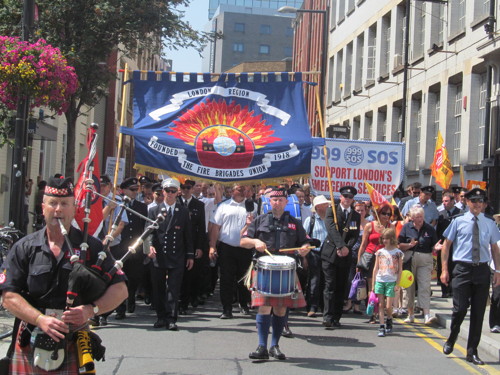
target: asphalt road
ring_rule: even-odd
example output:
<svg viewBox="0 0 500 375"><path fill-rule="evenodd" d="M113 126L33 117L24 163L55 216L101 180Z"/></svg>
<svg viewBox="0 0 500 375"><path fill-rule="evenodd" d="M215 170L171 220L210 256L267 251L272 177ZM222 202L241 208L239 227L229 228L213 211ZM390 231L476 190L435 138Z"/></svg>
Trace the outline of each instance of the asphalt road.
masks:
<svg viewBox="0 0 500 375"><path fill-rule="evenodd" d="M152 328L156 317L149 307L139 304L135 313L129 315L124 321L116 321L113 316L109 316L109 326L95 328L107 348L106 361L97 363L97 373L102 374L174 374L178 375L211 374L243 374L253 375L274 374L301 375L326 373L332 371L379 374L500 374L500 364L481 352L480 357L486 362L486 366L474 366L465 361L464 341L458 342L452 355L446 356L440 351L449 330L440 327L429 328L421 324L407 325L396 319L393 333L383 338L377 337L377 325L368 324L366 316L347 314L342 320L342 327L334 330L325 330L321 325L321 317L308 318L303 311L293 312L290 317L291 327L295 338L281 338L280 347L289 359L283 361L271 360L259 363L248 359L248 354L257 347L257 335L255 327L255 311L248 317L236 312L233 320L219 320L220 306L215 296L204 305L200 306L194 313L181 317L178 323L180 329L176 332Z"/></svg>

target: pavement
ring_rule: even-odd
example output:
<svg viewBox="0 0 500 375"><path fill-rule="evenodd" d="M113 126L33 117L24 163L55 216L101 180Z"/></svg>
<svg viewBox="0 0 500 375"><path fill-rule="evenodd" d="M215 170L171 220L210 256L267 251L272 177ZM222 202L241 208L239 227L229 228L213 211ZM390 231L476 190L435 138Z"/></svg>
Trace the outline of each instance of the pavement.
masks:
<svg viewBox="0 0 500 375"><path fill-rule="evenodd" d="M500 363L500 334L491 333L488 322L490 308L488 302L484 318L482 335L478 350L480 355L484 353L490 356ZM449 329L451 321L452 298L441 298L441 291L439 286L434 285L432 286L431 309L431 314L435 314L438 320L438 324L442 327ZM0 337L12 330L13 320L12 315L3 309L0 309ZM469 315L468 313L461 327L460 338L467 340L469 328ZM6 353L10 342L9 337L0 339L0 358Z"/></svg>
<svg viewBox="0 0 500 375"><path fill-rule="evenodd" d="M488 300L483 322L483 328L480 343L478 349L479 354L487 353L497 360L500 364L500 333L491 333L489 325L490 301ZM432 288L433 295L431 298L431 314L435 314L438 320L438 324L443 327L449 329L451 322L452 297L448 298L440 298L441 294L441 290L439 286L433 285ZM470 323L470 309L469 312L466 316L464 322L462 323L459 337L467 341Z"/></svg>

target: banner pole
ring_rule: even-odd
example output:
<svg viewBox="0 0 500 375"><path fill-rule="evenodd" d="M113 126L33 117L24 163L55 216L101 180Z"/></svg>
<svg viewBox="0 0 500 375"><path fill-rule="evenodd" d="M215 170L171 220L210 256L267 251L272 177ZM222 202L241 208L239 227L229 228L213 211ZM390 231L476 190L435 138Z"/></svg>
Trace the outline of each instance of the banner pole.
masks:
<svg viewBox="0 0 500 375"><path fill-rule="evenodd" d="M315 93L317 109L322 137L325 139L325 144L323 147L323 153L324 155L326 168L328 185L332 210L334 217L334 221L337 231L338 229L338 222L337 213L334 200L333 189L332 185L331 174L328 157L328 153L326 143L326 133L323 120L323 116L320 102L319 91L319 84L316 87Z"/></svg>
<svg viewBox="0 0 500 375"><path fill-rule="evenodd" d="M128 63L125 64L123 79L122 84L122 102L120 122L120 126L125 126L127 105L128 105L127 89L127 85L125 84L128 80L128 76L129 72L128 67ZM117 152L116 159L115 169L113 183L113 200L116 193L117 182L119 169L119 164L120 160L123 137L122 133L119 132Z"/></svg>
<svg viewBox="0 0 500 375"><path fill-rule="evenodd" d="M128 67L128 63L125 63L122 85L122 103L120 121L120 126L124 126L126 121L126 112L128 104L127 89L127 84L129 72ZM119 169L121 152L123 139L123 135L120 130L119 135L118 142L114 175L113 180L113 190L112 199L114 200L116 195L118 175ZM114 210L110 215L110 219L109 223L114 222ZM110 234L113 226L109 225L108 234Z"/></svg>

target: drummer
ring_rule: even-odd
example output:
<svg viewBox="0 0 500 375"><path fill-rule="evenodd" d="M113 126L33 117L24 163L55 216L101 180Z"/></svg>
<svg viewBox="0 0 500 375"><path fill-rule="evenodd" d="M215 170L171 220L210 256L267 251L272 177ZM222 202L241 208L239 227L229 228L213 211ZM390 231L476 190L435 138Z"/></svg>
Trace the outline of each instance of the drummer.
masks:
<svg viewBox="0 0 500 375"><path fill-rule="evenodd" d="M283 188L273 188L269 195L270 199L271 211L256 218L249 226L246 232L244 232L240 242L241 248L256 249L259 255L264 255L266 250L278 256L287 253L279 253L279 249L287 248L300 247L298 251L301 256L306 256L309 251L308 237L301 223L284 210L287 204L287 191ZM292 300L292 296L276 297L270 297L263 295L257 291L252 291L252 306L258 306L258 312L256 316L256 323L258 332L259 342L257 349L249 354L249 358L257 360L264 360L269 359L269 355L280 360L285 360L286 356L281 351L278 344L287 319L286 314L287 308L305 307L306 303L299 283L297 281L298 296ZM267 346L269 330L272 324L272 331L271 347L268 352Z"/></svg>

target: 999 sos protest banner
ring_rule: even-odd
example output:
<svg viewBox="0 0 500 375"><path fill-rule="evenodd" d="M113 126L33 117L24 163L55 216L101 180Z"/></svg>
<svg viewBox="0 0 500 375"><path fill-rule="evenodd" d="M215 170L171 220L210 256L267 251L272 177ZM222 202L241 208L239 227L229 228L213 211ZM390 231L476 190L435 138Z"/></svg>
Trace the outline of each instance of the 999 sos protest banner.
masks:
<svg viewBox="0 0 500 375"><path fill-rule="evenodd" d="M364 182L368 182L381 194L390 200L391 197L403 179L404 174L405 148L404 143L386 142L358 141L338 139L326 139L327 156L331 173L333 191L335 198L339 198L339 188L348 185L354 186L358 190L357 200L369 200L369 195ZM311 161L311 190L316 195L322 194L329 197L328 180L324 153L322 147L314 146Z"/></svg>

